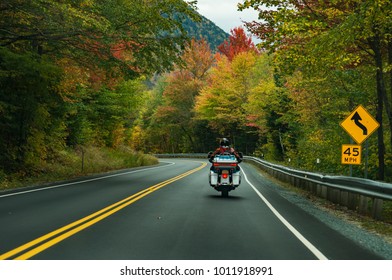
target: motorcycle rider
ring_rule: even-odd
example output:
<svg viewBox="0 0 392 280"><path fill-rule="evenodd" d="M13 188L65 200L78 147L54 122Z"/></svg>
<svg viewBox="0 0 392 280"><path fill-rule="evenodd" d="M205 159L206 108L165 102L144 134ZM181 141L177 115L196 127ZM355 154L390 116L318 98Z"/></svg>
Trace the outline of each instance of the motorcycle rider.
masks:
<svg viewBox="0 0 392 280"><path fill-rule="evenodd" d="M233 155L237 158L238 162L241 162L242 160L239 154L233 149L235 148L230 147L230 141L226 138L222 138L220 142L220 147L219 147L212 153L210 157L213 159L213 157L217 154L219 154L228 153Z"/></svg>
<svg viewBox="0 0 392 280"><path fill-rule="evenodd" d="M220 145L213 153L209 154L209 159L211 163L215 156L215 155L220 154L228 153L234 155L239 163L242 161L242 157L235 149L230 146L230 141L226 138L222 138L220 142ZM215 167L211 166L211 170L214 170L214 168ZM237 166L238 170L240 169L238 165Z"/></svg>

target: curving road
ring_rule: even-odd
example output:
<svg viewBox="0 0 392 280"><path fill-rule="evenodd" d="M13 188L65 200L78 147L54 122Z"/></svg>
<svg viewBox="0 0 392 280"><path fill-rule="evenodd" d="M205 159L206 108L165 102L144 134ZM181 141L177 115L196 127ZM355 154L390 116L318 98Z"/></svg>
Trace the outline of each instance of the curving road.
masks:
<svg viewBox="0 0 392 280"><path fill-rule="evenodd" d="M343 236L279 195L270 185L268 179L259 174L254 167L245 163L240 164L244 173L241 185L226 199L208 185L209 164L206 160L178 159L164 159L158 166L139 168L108 175L36 189L27 189L14 193L0 193L0 259L42 259L46 260L119 259L161 260L168 259L241 259L298 260L311 259L380 259L380 257Z"/></svg>

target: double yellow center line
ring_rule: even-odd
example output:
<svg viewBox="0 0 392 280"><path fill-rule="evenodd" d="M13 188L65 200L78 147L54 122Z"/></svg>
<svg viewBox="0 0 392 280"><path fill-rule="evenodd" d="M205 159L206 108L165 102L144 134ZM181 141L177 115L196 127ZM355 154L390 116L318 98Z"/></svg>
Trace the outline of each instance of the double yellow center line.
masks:
<svg viewBox="0 0 392 280"><path fill-rule="evenodd" d="M202 163L203 164L199 167L155 185L141 191L107 207L81 219L74 222L49 233L43 236L31 241L4 254L0 255L0 260L3 260L13 258L16 260L26 260L51 247L69 237L93 225L115 213L128 206L138 200L165 186L183 178L203 168L208 164Z"/></svg>

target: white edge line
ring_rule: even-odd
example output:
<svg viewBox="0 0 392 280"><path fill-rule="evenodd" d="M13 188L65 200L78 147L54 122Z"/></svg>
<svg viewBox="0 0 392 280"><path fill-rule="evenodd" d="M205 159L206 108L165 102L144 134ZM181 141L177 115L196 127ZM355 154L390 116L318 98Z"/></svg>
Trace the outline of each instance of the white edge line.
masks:
<svg viewBox="0 0 392 280"><path fill-rule="evenodd" d="M169 163L168 165L146 168L120 173L105 176L84 180L67 183L46 187L29 190L12 193L8 194L0 195L0 198L8 197L13 196L29 193L41 191L58 188L72 185L81 184L89 182L101 180L113 177L121 176L139 172L156 169L170 166L175 164L174 162L170 162L160 161L161 162Z"/></svg>
<svg viewBox="0 0 392 280"><path fill-rule="evenodd" d="M242 172L245 178L245 179L257 194L270 209L274 214L297 238L320 260L328 260L328 258L323 254L310 242L296 229L275 209L272 205L256 188L248 179L243 169L241 169Z"/></svg>

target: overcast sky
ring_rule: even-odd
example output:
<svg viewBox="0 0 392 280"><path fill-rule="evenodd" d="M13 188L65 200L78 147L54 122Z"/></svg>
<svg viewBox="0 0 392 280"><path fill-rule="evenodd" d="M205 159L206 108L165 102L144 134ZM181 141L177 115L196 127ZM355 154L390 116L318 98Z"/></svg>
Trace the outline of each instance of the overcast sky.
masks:
<svg viewBox="0 0 392 280"><path fill-rule="evenodd" d="M242 21L248 21L257 20L258 13L252 9L247 9L243 12L238 11L237 4L244 1L238 0L198 0L198 12L213 22L225 31L230 34L230 30L236 27L243 26Z"/></svg>

